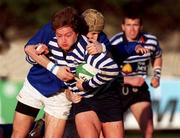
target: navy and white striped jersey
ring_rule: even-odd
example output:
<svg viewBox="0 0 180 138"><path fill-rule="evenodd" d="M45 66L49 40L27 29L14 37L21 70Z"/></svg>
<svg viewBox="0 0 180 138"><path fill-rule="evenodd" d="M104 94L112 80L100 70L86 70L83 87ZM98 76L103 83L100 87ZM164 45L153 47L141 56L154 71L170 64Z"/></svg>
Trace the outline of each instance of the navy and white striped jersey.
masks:
<svg viewBox="0 0 180 138"><path fill-rule="evenodd" d="M119 74L119 69L117 64L109 57L107 53L103 53L94 55L89 55L86 49L86 47L88 43L87 39L85 36L79 35L78 38L77 43L74 44L73 47L72 51L65 53L64 53L62 49L58 47L57 40L55 37L50 41L48 46L51 54L49 57L51 60L60 66L68 66L73 74L75 74L76 67L81 64L84 63L90 64L92 66L98 69L98 73L91 79L84 82L83 85L83 86L86 92L86 90L91 90L100 86L110 81L114 78ZM79 94L87 98L93 96L93 93L91 93L79 91L77 87L76 86L76 82L77 81L73 80L65 83L68 87L68 88L74 92Z"/></svg>
<svg viewBox="0 0 180 138"><path fill-rule="evenodd" d="M137 41L133 42L128 42L126 38L124 33L122 32L119 33L113 36L110 40L111 44L117 46L126 46L127 48L132 45L134 45L134 43L139 44L146 48L150 49L150 53L149 53L142 55L137 55L135 54L129 57L125 60L124 60L122 65L121 66L121 71L124 76L138 76L147 77L148 71L148 67L150 60L161 56L162 55L162 51L159 45L159 43L156 37L153 35L146 33L139 33L141 34L137 37ZM116 60L118 60L117 58Z"/></svg>

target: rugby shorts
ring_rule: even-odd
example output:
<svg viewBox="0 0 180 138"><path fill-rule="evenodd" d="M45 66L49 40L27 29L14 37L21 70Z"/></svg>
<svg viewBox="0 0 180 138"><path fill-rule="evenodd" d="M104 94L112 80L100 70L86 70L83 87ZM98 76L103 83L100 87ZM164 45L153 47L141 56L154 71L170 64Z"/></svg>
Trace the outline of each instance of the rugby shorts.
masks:
<svg viewBox="0 0 180 138"><path fill-rule="evenodd" d="M120 100L120 96L119 89L116 89L122 86L121 85L119 82L118 77L115 81L108 83L110 84L105 84L102 88L98 89L100 90L94 97L88 98L82 98L82 99L79 103L73 104L72 111L74 114L75 115L79 113L85 112L88 111L94 111L97 115L100 121L104 123L107 122L122 121L123 119L123 112L122 105ZM110 85L109 86L109 87L106 86ZM120 79L122 79L121 77Z"/></svg>
<svg viewBox="0 0 180 138"><path fill-rule="evenodd" d="M140 87L133 87L129 85L124 85L122 88L122 90L120 90L121 99L120 99L122 103L123 109L125 111L132 105L139 102L151 102L150 93L148 89L148 87L146 83L145 83Z"/></svg>
<svg viewBox="0 0 180 138"><path fill-rule="evenodd" d="M16 111L20 112L24 114L31 115L31 113L27 113L32 110L25 110L29 108L32 109L37 112L36 110L38 110L42 108L44 108L44 111L49 114L59 119L67 119L70 111L71 105L71 103L66 97L64 90L57 93L50 97L46 97L44 96L39 92L29 83L27 79L26 79L22 88L17 96L18 103L17 106ZM31 116L35 116L35 113L34 115Z"/></svg>

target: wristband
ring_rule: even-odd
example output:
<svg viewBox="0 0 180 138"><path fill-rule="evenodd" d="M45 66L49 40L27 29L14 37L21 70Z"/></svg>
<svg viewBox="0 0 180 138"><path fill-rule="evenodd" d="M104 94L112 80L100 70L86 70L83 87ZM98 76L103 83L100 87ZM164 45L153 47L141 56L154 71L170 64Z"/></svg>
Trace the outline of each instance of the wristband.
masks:
<svg viewBox="0 0 180 138"><path fill-rule="evenodd" d="M154 77L158 79L160 79L161 75L161 67L159 66L153 68L153 74L154 72L153 77Z"/></svg>
<svg viewBox="0 0 180 138"><path fill-rule="evenodd" d="M59 68L57 64L52 63L54 62L49 62L47 66L47 70L48 70L54 74L55 76L57 73Z"/></svg>

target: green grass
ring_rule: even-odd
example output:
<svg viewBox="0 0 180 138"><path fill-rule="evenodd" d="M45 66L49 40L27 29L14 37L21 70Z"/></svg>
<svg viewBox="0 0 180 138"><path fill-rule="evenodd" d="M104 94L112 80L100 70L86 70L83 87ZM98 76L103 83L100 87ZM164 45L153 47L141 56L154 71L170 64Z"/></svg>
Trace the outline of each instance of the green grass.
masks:
<svg viewBox="0 0 180 138"><path fill-rule="evenodd" d="M180 138L180 130L176 130L170 131L166 130L168 131L163 130L165 131L155 131L154 134L154 138ZM128 131L128 129L125 133L125 138L142 138L142 137L139 131Z"/></svg>

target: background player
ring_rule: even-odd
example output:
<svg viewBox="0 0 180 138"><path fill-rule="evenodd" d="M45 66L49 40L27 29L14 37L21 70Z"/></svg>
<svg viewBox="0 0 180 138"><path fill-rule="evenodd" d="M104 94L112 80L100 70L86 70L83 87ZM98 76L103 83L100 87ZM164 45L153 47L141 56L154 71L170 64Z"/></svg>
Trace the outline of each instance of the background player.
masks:
<svg viewBox="0 0 180 138"><path fill-rule="evenodd" d="M153 75L151 79L151 86L155 88L157 88L160 84L160 79L162 64L162 52L157 39L155 36L148 33L142 32L143 27L142 23L142 19L140 15L137 11L133 11L133 8L129 7L125 10L125 12L122 23L122 28L123 32L121 32L113 36L110 40L112 45L123 46L125 45L130 46L136 44L136 45L140 45L150 50L150 53L148 53L141 55L133 55L124 60L123 64L121 67L121 71L124 76L132 76L135 78L141 77L145 79L147 76L148 71L149 63L152 63L153 73ZM123 103L123 105L125 112L129 107L137 121L139 125L142 132L144 138L152 138L153 136L153 116L151 106L150 94L148 90L148 86L145 82L142 86L138 85L134 87L130 85L124 85L124 87L121 96L121 100ZM116 57L116 61L118 62L118 57Z"/></svg>

